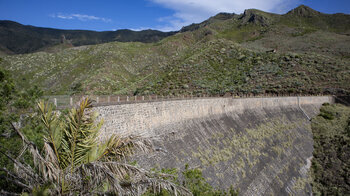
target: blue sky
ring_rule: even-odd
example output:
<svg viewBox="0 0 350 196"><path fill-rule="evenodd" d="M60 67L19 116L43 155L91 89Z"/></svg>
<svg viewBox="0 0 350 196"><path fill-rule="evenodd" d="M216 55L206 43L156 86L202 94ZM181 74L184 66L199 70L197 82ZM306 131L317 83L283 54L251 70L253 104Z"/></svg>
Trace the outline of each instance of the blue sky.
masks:
<svg viewBox="0 0 350 196"><path fill-rule="evenodd" d="M0 0L0 20L11 20L28 25L65 29L78 29L102 31L107 31L121 29L131 29L135 30L150 29L155 29L164 31L179 30L182 26L200 22L220 12L241 13L246 9L253 8L276 13L284 13L301 4L305 4L319 11L326 13L345 13L350 14L350 0L58 0Z"/></svg>

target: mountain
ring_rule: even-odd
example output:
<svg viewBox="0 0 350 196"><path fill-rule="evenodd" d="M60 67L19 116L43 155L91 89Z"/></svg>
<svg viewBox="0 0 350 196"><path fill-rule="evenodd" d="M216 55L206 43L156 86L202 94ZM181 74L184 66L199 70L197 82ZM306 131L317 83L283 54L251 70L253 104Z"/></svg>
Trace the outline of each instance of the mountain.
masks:
<svg viewBox="0 0 350 196"><path fill-rule="evenodd" d="M21 54L34 52L62 44L74 46L89 45L98 44L116 41L123 42L142 42L146 43L159 41L165 37L175 34L175 32L164 32L153 30L134 31L125 29L123 30L101 32L81 30L64 30L49 28L43 28L20 24L16 22L4 20L0 20L0 51L7 54Z"/></svg>
<svg viewBox="0 0 350 196"><path fill-rule="evenodd" d="M345 14L323 14L305 6L300 6L283 15L269 13L253 9L247 10L242 14L221 13L205 21L182 28L180 32L153 43L129 42L113 42L95 45L72 47L67 43L52 52L44 51L29 54L11 55L4 56L0 66L10 70L14 75L18 84L24 88L37 85L46 91L46 94L117 94L140 95L154 94L165 95L192 94L196 95L207 94L260 94L265 93L286 94L290 93L313 94L325 93L338 94L350 94L350 16Z"/></svg>

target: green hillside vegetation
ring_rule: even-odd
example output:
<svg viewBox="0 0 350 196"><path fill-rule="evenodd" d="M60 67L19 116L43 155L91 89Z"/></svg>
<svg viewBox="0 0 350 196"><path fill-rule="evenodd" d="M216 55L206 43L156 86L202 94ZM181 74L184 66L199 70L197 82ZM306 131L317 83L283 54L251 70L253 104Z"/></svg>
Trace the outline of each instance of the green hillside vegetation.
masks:
<svg viewBox="0 0 350 196"><path fill-rule="evenodd" d="M341 14L332 14L334 15L320 13L305 6L301 6L281 16L275 16L272 20L274 25L270 25L268 29L261 38L253 42L244 43L245 46L252 49L263 50L267 48L274 48L281 52L315 53L330 56L334 56L349 59L350 55L349 37L350 33L350 19L349 15Z"/></svg>
<svg viewBox="0 0 350 196"><path fill-rule="evenodd" d="M314 157L312 161L313 192L315 196L322 195L350 195L350 187L349 183L350 175L349 168L350 170L350 108L342 105L332 105L326 104L321 109L319 115L312 120L312 127L314 142Z"/></svg>
<svg viewBox="0 0 350 196"><path fill-rule="evenodd" d="M328 15L317 12L305 6L301 6L283 15L272 14L256 10L247 10L240 15L221 13L199 24L193 24L182 29L179 33L165 38L155 43L127 42L129 43L114 42L103 44L84 46L40 52L28 54L5 56L3 61L0 65L14 74L19 85L25 88L34 83L45 90L46 94L114 94L145 95L149 94L168 95L210 94L215 95L252 93L253 94L273 93L284 94L292 93L315 94L321 93L340 94L350 94L350 68L349 58L350 46L350 16L343 14ZM267 51L277 48L277 53Z"/></svg>
<svg viewBox="0 0 350 196"><path fill-rule="evenodd" d="M133 31L125 29L121 30L100 32L83 30L64 30L48 28L43 28L20 24L12 21L0 20L0 51L1 51L7 54L21 54L34 52L57 46L57 45L69 43L72 46L91 45L116 41L123 42L130 42L135 41L147 43L159 41L163 38L174 34L176 32L162 32L154 30Z"/></svg>

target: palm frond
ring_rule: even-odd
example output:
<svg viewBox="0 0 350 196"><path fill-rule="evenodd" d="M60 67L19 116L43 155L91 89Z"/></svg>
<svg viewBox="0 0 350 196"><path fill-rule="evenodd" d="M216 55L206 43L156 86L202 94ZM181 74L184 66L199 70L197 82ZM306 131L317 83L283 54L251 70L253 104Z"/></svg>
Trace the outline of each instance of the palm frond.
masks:
<svg viewBox="0 0 350 196"><path fill-rule="evenodd" d="M58 115L53 111L53 106L43 101L38 102L38 107L41 118L42 123L45 125L46 129L44 129L44 149L46 161L47 161L53 164L57 167L59 167L60 158L59 153L58 151L61 145L62 139L62 135L61 131L60 126L62 126L59 121Z"/></svg>
<svg viewBox="0 0 350 196"><path fill-rule="evenodd" d="M65 119L60 118L57 112L53 111L53 106L44 102L38 102L39 115L45 127L44 131L44 144L41 154L35 144L29 141L22 132L13 125L14 128L23 141L23 150L19 157L14 159L9 156L15 165L16 171L10 178L19 184L23 183L22 187L27 191L34 191L37 187L50 185L50 194L54 195L63 194L71 195L77 193L83 195L96 194L108 192L120 195L139 195L148 190L159 192L163 189L175 194L192 195L188 190L168 180L171 176L148 171L126 163L120 163L128 156L136 152L149 152L153 149L151 139L146 137L133 135L114 135L106 142L100 144L99 137L99 131L102 125L103 121L96 123L97 115L90 109L93 103L87 98L82 100L77 108L72 108ZM33 158L34 162L34 168L24 163L21 158L25 151L29 151Z"/></svg>
<svg viewBox="0 0 350 196"><path fill-rule="evenodd" d="M18 172L14 173L5 168L0 168L0 171L6 172L5 179L17 185L25 190L29 190L29 191L33 189L32 184L25 181L24 183L22 176L18 175ZM8 154L4 153L1 150L0 153L6 155L4 156L8 156L8 158L14 162L16 162L16 160L11 158Z"/></svg>
<svg viewBox="0 0 350 196"><path fill-rule="evenodd" d="M35 168L37 169L40 175L37 174L34 169L24 163L21 162L21 156L20 156L15 159L14 159L9 156L8 157L14 164L16 171L16 173L24 179L28 180L31 183L39 183L47 179L53 180L58 178L57 173L58 175L58 168L57 168L52 164L51 160L47 160L42 156L37 147L34 143L29 141L23 133L14 125L12 125L13 128L21 138L23 142L23 149L26 149L32 155Z"/></svg>
<svg viewBox="0 0 350 196"><path fill-rule="evenodd" d="M146 153L150 152L153 150L153 146L151 141L150 138L143 137L134 135L122 136L113 135L108 141L107 143L108 145L105 151L106 156L107 160L111 160L111 158L118 161L122 159L135 153L135 152Z"/></svg>
<svg viewBox="0 0 350 196"><path fill-rule="evenodd" d="M108 192L113 193L117 193L120 195L139 195L149 190L153 190L156 194L162 190L166 190L174 194L187 195L191 195L191 193L186 189L170 181L164 180L165 177L169 177L169 175L161 174L145 170L132 165L118 162L91 162L93 163L84 164L80 167L76 169L73 175L66 175L65 181L70 182L71 187L76 187L72 189L78 189L88 191L98 191L98 188L103 186L104 183L108 182Z"/></svg>
<svg viewBox="0 0 350 196"><path fill-rule="evenodd" d="M81 101L79 108L74 108L70 111L67 119L66 120L66 125L64 129L64 134L62 144L62 153L63 155L69 163L65 162L61 163L66 167L69 165L73 168L81 165L82 164L87 163L91 160L91 156L92 152L96 152L97 141L97 137L99 133L99 130L102 125L102 121L98 123L94 123L96 119L96 115L89 110L92 106L92 102L88 98Z"/></svg>

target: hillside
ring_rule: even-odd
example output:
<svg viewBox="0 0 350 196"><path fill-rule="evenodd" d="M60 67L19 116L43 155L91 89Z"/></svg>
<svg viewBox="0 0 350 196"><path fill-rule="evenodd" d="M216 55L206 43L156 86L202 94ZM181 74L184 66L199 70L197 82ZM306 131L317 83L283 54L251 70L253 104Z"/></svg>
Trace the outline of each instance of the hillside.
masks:
<svg viewBox="0 0 350 196"><path fill-rule="evenodd" d="M314 144L314 148L311 172L313 180L313 191L314 195L349 195L350 193L349 175L350 159L350 108L343 105L334 105L324 104L320 110L320 114L312 120L312 128Z"/></svg>
<svg viewBox="0 0 350 196"><path fill-rule="evenodd" d="M184 28L176 34L165 38L155 43L130 42L126 43L116 42L94 45L75 47L63 46L59 49L54 49L50 52L45 51L29 54L6 56L0 66L10 70L16 78L19 85L25 88L31 85L37 85L44 89L47 94L71 94L82 93L105 94L153 94L166 95L189 94L224 94L251 93L255 94L270 93L293 93L314 94L321 93L350 94L350 61L350 16L343 14L323 14L305 6L301 6L283 15L273 14L255 10L247 10L241 15L221 13L199 24L193 24ZM266 52L275 48L278 52Z"/></svg>
<svg viewBox="0 0 350 196"><path fill-rule="evenodd" d="M123 42L130 42L134 41L147 43L159 41L163 38L174 34L176 32L167 32L167 33L154 30L133 31L128 29L113 31L107 31L101 32L82 30L64 30L49 28L43 28L20 24L12 21L0 20L0 51L7 54L19 54L30 53L45 49L62 44L69 44L72 46L91 45L116 41Z"/></svg>

